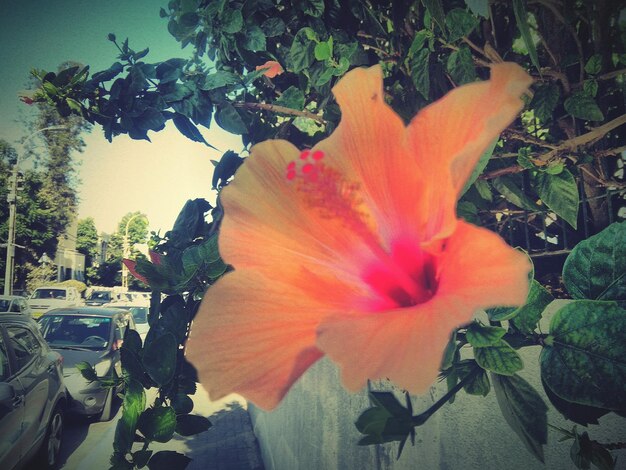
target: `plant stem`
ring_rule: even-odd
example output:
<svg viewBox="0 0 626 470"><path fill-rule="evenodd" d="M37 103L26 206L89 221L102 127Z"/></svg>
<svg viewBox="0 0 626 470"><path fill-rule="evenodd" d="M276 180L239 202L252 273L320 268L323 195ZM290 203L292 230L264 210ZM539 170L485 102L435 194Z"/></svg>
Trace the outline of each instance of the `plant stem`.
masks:
<svg viewBox="0 0 626 470"><path fill-rule="evenodd" d="M293 116L309 118L325 125L326 120L320 116L307 111L302 111L282 106L264 103L233 102L233 106L240 108L264 110Z"/></svg>

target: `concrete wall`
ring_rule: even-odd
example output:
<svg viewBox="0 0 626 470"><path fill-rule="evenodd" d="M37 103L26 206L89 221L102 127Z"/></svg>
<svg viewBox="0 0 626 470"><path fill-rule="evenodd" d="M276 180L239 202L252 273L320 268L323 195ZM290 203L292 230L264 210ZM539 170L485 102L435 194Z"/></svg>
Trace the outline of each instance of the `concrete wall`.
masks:
<svg viewBox="0 0 626 470"><path fill-rule="evenodd" d="M349 394L341 387L338 371L331 361L324 359L313 366L292 389L277 409L268 413L249 405L255 432L259 442L266 470L406 470L410 469L481 470L528 470L539 469L562 470L575 468L569 457L570 441L563 443L556 442L561 435L549 429L548 444L545 448L545 466L534 458L502 417L493 389L487 397L470 396L461 391L453 404L446 404L423 426L416 428L416 445L412 447L408 441L400 459L396 460L398 443L361 447L356 445L361 436L354 424L361 412L371 406L365 390L357 394ZM601 427L594 426L589 430L592 438L604 442L626 441L626 420L611 414L600 419ZM525 368L520 374L542 394L545 402L549 404L539 381L538 364L539 348L526 348L524 356ZM445 384L437 384L427 396L413 397L414 415L426 409L447 391ZM573 423L567 422L549 405L548 423L570 429ZM372 383L373 390L393 390L391 383ZM620 451L617 468L626 470L626 452Z"/></svg>

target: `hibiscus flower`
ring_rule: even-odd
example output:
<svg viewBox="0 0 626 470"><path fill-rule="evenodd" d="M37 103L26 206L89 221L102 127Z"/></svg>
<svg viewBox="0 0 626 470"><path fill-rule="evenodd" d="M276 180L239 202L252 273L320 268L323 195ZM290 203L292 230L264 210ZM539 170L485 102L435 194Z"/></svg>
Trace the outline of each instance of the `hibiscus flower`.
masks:
<svg viewBox="0 0 626 470"><path fill-rule="evenodd" d="M267 70L262 74L269 78L273 78L283 73L284 69L277 61L273 61L269 60L264 64L256 67L257 71L265 69Z"/></svg>
<svg viewBox="0 0 626 470"><path fill-rule="evenodd" d="M470 321L478 310L497 305L522 306L527 296L530 264L525 256L507 245L498 235L456 218L455 203L480 156L522 109L521 95L532 81L518 65L506 63L493 66L491 80L460 86L418 113L407 127L384 100L381 67L360 68L347 73L332 90L343 113L335 132L310 150L300 151L287 141L273 140L256 145L221 197L225 212L218 243L224 260L236 268L207 290L194 324L186 352L213 400L235 391L265 410L274 408L297 379L324 354L340 367L343 385L356 392L370 379L388 378L411 393L424 393L434 383L451 332Z"/></svg>

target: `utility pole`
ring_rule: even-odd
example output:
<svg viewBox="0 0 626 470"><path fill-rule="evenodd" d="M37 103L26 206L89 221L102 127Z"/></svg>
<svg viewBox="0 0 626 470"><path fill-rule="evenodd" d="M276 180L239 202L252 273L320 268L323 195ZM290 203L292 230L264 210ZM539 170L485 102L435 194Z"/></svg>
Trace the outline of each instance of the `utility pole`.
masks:
<svg viewBox="0 0 626 470"><path fill-rule="evenodd" d="M21 143L22 151L17 153L17 157L14 163L9 183L9 191L7 195L7 201L9 205L9 212L8 231L6 251L6 260L4 284L4 295L12 295L14 272L15 247L20 245L15 245L15 225L16 215L17 193L17 185L18 179L20 158L26 143L38 133L49 130L58 130L65 129L65 126L50 126L36 131L31 134Z"/></svg>

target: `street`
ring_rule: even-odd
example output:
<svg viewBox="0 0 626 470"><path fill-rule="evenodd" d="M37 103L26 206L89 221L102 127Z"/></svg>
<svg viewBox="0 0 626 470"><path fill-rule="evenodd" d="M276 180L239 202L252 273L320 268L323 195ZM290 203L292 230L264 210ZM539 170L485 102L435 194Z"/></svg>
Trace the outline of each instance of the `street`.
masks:
<svg viewBox="0 0 626 470"><path fill-rule="evenodd" d="M216 402L211 402L202 386L198 383L198 391L192 398L194 402L193 413L209 417L214 427L196 436L185 438L177 435L168 443L151 443L150 448L155 451L162 450L174 450L184 454L193 459L187 468L189 470L206 468L207 463L211 462L211 467L220 470L262 470L263 466L247 412L247 405L244 399L237 395L230 395ZM121 400L114 401L116 415L110 422L97 422L91 419L70 415L66 417L60 460L62 469L71 470L105 470L109 468L109 459L111 454L116 424L121 416ZM147 404L151 403L154 396L150 390L147 394ZM33 466L28 466L25 470L38 470Z"/></svg>

